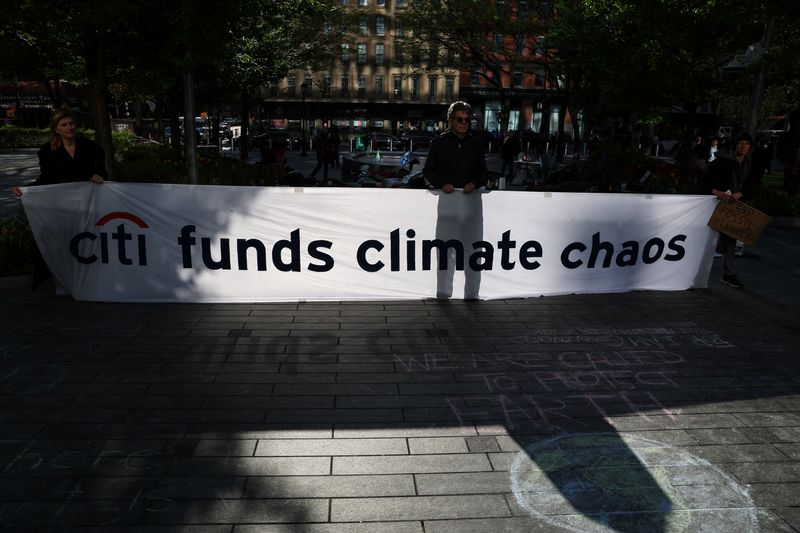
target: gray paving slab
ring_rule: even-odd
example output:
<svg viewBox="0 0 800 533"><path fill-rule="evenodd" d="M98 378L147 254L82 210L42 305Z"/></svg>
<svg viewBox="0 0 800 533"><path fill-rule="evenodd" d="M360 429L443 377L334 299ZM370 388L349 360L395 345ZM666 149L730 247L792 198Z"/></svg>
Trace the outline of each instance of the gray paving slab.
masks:
<svg viewBox="0 0 800 533"><path fill-rule="evenodd" d="M800 230L770 227L751 257L739 259L744 291L721 286L716 261L708 290L568 296L485 302L388 302L184 305L87 303L54 296L49 289L5 288L0 295L0 482L0 521L8 531L200 532L441 533L603 530L602 507L628 519L611 523L621 531L791 531L800 527L800 286Z"/></svg>
<svg viewBox="0 0 800 533"><path fill-rule="evenodd" d="M432 496L392 497L377 499L347 498L332 500L331 521L374 521L391 520L459 518L473 518L491 516L503 517L511 514L504 499L497 495L483 495L479 496Z"/></svg>

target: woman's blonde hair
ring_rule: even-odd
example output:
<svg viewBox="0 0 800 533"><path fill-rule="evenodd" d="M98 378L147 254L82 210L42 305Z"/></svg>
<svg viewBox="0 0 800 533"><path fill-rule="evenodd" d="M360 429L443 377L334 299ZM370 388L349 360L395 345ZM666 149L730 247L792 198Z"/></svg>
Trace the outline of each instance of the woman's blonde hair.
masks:
<svg viewBox="0 0 800 533"><path fill-rule="evenodd" d="M69 118L75 121L75 117L70 108L66 107L61 108L53 111L51 115L49 128L50 128L49 140L51 149L54 152L63 145L61 137L57 132L58 123L65 118Z"/></svg>

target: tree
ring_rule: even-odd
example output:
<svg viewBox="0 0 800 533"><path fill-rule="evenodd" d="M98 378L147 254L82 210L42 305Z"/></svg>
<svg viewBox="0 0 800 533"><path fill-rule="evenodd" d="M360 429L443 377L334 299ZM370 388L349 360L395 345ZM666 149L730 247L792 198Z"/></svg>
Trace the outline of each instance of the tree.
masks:
<svg viewBox="0 0 800 533"><path fill-rule="evenodd" d="M248 122L252 105L268 80L284 78L291 69L318 65L329 60L333 45L339 43L346 26L340 0L249 0L240 4L241 13L232 26L228 37L216 52L217 61L198 66L203 73L203 78L210 81L207 88L211 94L232 96L239 102L242 119L242 157L247 158Z"/></svg>
<svg viewBox="0 0 800 533"><path fill-rule="evenodd" d="M742 3L731 0L654 0L645 6L635 0L563 0L557 3L558 17L549 35L558 52L553 65L568 81L574 103L590 117L612 117L651 116L661 114L672 106L682 104L690 118L686 134L691 135L692 116L697 106L745 89L749 94L756 75L755 69L737 81L726 77L723 67L734 55L762 39L766 22L774 15L787 22L786 30L797 27L797 3L792 0L763 0L759 2ZM771 53L773 59L788 52L784 45L792 41L778 36L772 40L783 51ZM796 72L797 62L787 58L780 61L784 68ZM796 46L789 55L796 58Z"/></svg>
<svg viewBox="0 0 800 533"><path fill-rule="evenodd" d="M115 59L130 41L136 29L129 22L138 18L146 4L115 0L96 2L37 0L24 0L19 2L16 9L7 11L3 27L4 40L15 43L20 53L19 58L26 62L15 60L12 64L16 72L33 72L47 79L65 79L88 85L91 105L93 112L96 139L106 152L106 165L113 174L114 161L107 101L109 80L117 64ZM54 103L59 104L58 99L54 97Z"/></svg>
<svg viewBox="0 0 800 533"><path fill-rule="evenodd" d="M182 84L192 96L195 84L189 80L200 77L202 92L210 99L236 99L241 104L244 115L248 115L250 103L266 80L285 76L289 69L313 64L331 47L323 46L336 37L333 31L323 31L341 11L340 1L331 0L187 0L176 2L106 0L102 2L81 2L77 0L22 0L18 8L9 12L0 27L4 71L13 74L30 74L47 79L67 79L90 88L97 140L105 149L109 171L114 163L107 98L111 84L122 94L142 99L166 100L163 95L180 93ZM183 115L193 119L196 110L184 104ZM180 104L174 98L171 115L177 120ZM173 139L178 140L178 127L173 121ZM209 30L219 37L209 40ZM176 73L185 73L181 83Z"/></svg>
<svg viewBox="0 0 800 533"><path fill-rule="evenodd" d="M410 30L407 37L395 37L395 42L404 48L414 64L416 56L427 55L427 63L418 67L422 69L443 67L480 75L498 92L503 108L503 123L501 129L506 130L510 104L507 94L512 85L512 74L517 71L531 71L534 66L547 62L546 55L537 55L545 46L543 39L552 14L551 3L521 0L497 0L491 3L484 0L433 0L424 2L412 2L404 18L406 28Z"/></svg>

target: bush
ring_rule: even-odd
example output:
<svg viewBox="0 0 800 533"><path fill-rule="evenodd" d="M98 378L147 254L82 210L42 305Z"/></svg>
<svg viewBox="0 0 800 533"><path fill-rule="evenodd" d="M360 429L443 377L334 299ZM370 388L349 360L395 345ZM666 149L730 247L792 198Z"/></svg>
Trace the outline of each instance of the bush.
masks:
<svg viewBox="0 0 800 533"><path fill-rule="evenodd" d="M35 244L30 226L24 212L14 216L0 218L0 276L12 276L32 273L33 269L32 257Z"/></svg>
<svg viewBox="0 0 800 533"><path fill-rule="evenodd" d="M598 191L606 192L619 190L624 183L628 192L697 194L697 180L702 172L699 166L691 161L679 162L651 158L635 147L605 144L597 147L589 160L582 165L580 172L583 178L598 182Z"/></svg>
<svg viewBox="0 0 800 533"><path fill-rule="evenodd" d="M772 187L762 187L753 197L752 206L773 217L780 217L789 216L800 217L800 196L794 195L789 195L786 191Z"/></svg>
<svg viewBox="0 0 800 533"><path fill-rule="evenodd" d="M177 156L172 148L157 144L140 144L130 146L125 152L123 159L117 166L115 180L126 182L189 184L189 179L186 161L183 156ZM256 177L256 169L237 159L225 157L215 151L201 151L199 158L199 183L210 185L250 185Z"/></svg>
<svg viewBox="0 0 800 533"><path fill-rule="evenodd" d="M21 128L13 126L4 126L0 128L0 146L4 147L21 148L39 147L47 141L49 130L45 129L29 128Z"/></svg>
<svg viewBox="0 0 800 533"><path fill-rule="evenodd" d="M7 125L0 128L0 147L25 148L37 148L47 142L49 135L49 129L26 128L22 128ZM131 141L137 137L131 131L112 131L112 137L115 153L124 153L131 144ZM95 131L90 129L78 129L79 135L95 141Z"/></svg>

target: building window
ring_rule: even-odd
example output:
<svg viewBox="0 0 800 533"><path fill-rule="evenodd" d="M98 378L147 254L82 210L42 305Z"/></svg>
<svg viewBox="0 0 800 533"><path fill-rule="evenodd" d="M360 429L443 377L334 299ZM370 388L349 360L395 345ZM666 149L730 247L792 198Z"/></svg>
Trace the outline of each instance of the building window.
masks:
<svg viewBox="0 0 800 533"><path fill-rule="evenodd" d="M395 4L396 8L405 8L406 6L406 1L404 0L395 0Z"/></svg>
<svg viewBox="0 0 800 533"><path fill-rule="evenodd" d="M393 98L396 100L402 100L402 76L395 76L394 79Z"/></svg>
<svg viewBox="0 0 800 533"><path fill-rule="evenodd" d="M385 7L386 5L386 0L376 0L376 6L379 7Z"/></svg>
<svg viewBox="0 0 800 533"><path fill-rule="evenodd" d="M348 63L350 59L350 53L349 44L342 44L341 47L341 54L340 58L342 63Z"/></svg>
<svg viewBox="0 0 800 533"><path fill-rule="evenodd" d="M454 99L455 77L447 77L445 83L445 100L451 101Z"/></svg>
<svg viewBox="0 0 800 533"><path fill-rule="evenodd" d="M421 57L420 50L418 46L413 46L411 51L412 55L412 65L417 66L419 66L421 62Z"/></svg>
<svg viewBox="0 0 800 533"><path fill-rule="evenodd" d="M358 63L361 64L366 64L367 60L367 45L364 43L360 43L357 45Z"/></svg>
<svg viewBox="0 0 800 533"><path fill-rule="evenodd" d="M545 68L536 68L535 73L534 83L534 87L541 88L545 87Z"/></svg>
<svg viewBox="0 0 800 533"><path fill-rule="evenodd" d="M528 0L519 0L517 6L517 17L521 19L527 18L530 13L530 5Z"/></svg>
<svg viewBox="0 0 800 533"><path fill-rule="evenodd" d="M368 0L358 0L358 5L361 7L368 7Z"/></svg>
<svg viewBox="0 0 800 533"><path fill-rule="evenodd" d="M341 78L341 89L340 89L342 98L343 97L349 97L350 94L349 77L348 75L342 75Z"/></svg>
<svg viewBox="0 0 800 533"><path fill-rule="evenodd" d="M395 36L398 37L404 37L404 22L402 18L396 18L395 23Z"/></svg>
<svg viewBox="0 0 800 533"><path fill-rule="evenodd" d="M524 52L525 44L525 40L523 34L519 34L515 36L515 40L516 52L518 55L522 55Z"/></svg>
<svg viewBox="0 0 800 533"><path fill-rule="evenodd" d="M473 72L470 77L470 85L474 87L479 87L481 84L481 77L479 73Z"/></svg>
<svg viewBox="0 0 800 533"><path fill-rule="evenodd" d="M341 0L341 5L346 6L352 5L351 4L351 0Z"/></svg>
<svg viewBox="0 0 800 533"><path fill-rule="evenodd" d="M289 97L295 97L296 95L296 82L295 78L291 77L290 76L287 80L287 93Z"/></svg>
<svg viewBox="0 0 800 533"><path fill-rule="evenodd" d="M494 51L499 52L503 51L504 47L504 35L500 33L494 34L493 45Z"/></svg>
<svg viewBox="0 0 800 533"><path fill-rule="evenodd" d="M419 96L420 78L418 77L411 77L411 99L415 101L419 100Z"/></svg>
<svg viewBox="0 0 800 533"><path fill-rule="evenodd" d="M381 15L377 15L375 18L376 28L376 35L381 36L385 36L385 17Z"/></svg>
<svg viewBox="0 0 800 533"><path fill-rule="evenodd" d="M503 18L501 17L505 17L506 13L506 4L505 0L495 0L496 12L497 16Z"/></svg>
<svg viewBox="0 0 800 533"><path fill-rule="evenodd" d="M439 48L434 44L430 44L428 48L428 66L436 66L439 62Z"/></svg>
<svg viewBox="0 0 800 533"><path fill-rule="evenodd" d="M322 91L323 97L330 97L331 95L331 84L332 86L331 76L328 74L324 75Z"/></svg>
<svg viewBox="0 0 800 533"><path fill-rule="evenodd" d="M366 87L367 81L366 76L358 76L357 80L358 88L357 90L358 94L357 93L358 98L366 98Z"/></svg>
<svg viewBox="0 0 800 533"><path fill-rule="evenodd" d="M429 82L428 101L433 103L436 99L437 85L437 77L433 76L429 76Z"/></svg>
<svg viewBox="0 0 800 533"><path fill-rule="evenodd" d="M376 75L374 79L375 95L375 99L384 99L384 76Z"/></svg>
<svg viewBox="0 0 800 533"><path fill-rule="evenodd" d="M523 80L521 72L514 72L512 75L512 83L514 87L522 87L523 84L522 81Z"/></svg>
<svg viewBox="0 0 800 533"><path fill-rule="evenodd" d="M304 79L304 82L307 88L306 90L308 95L313 95L313 80L310 76L306 75Z"/></svg>
<svg viewBox="0 0 800 533"><path fill-rule="evenodd" d="M535 55L538 56L545 56L547 51L546 40L544 36L540 36L536 38L536 42Z"/></svg>
<svg viewBox="0 0 800 533"><path fill-rule="evenodd" d="M404 56L402 46L401 46L395 42L395 53L394 62L396 66L402 66L404 63Z"/></svg>
<svg viewBox="0 0 800 533"><path fill-rule="evenodd" d="M375 49L375 61L377 65L383 65L385 60L384 56L384 52L385 48L383 43L377 43Z"/></svg>
<svg viewBox="0 0 800 533"><path fill-rule="evenodd" d="M360 16L359 19L359 31L361 35L368 35L368 31L367 18L366 16Z"/></svg>

